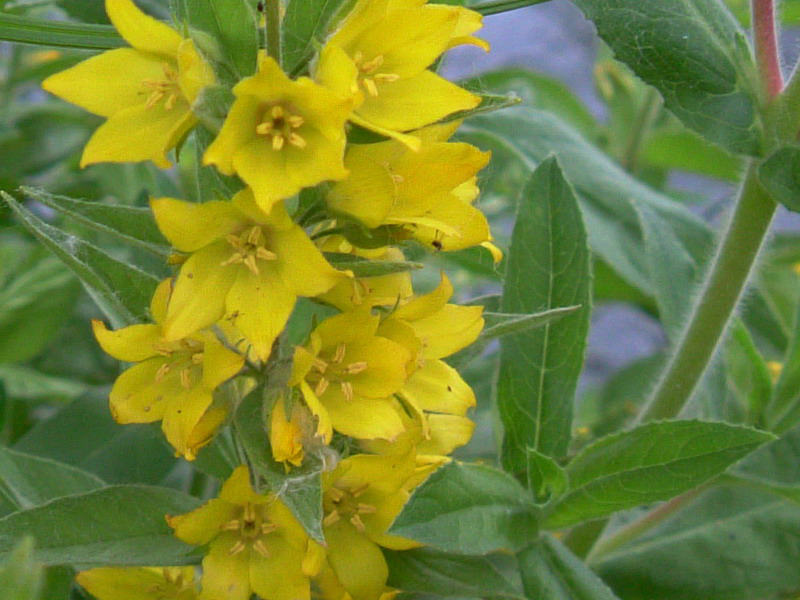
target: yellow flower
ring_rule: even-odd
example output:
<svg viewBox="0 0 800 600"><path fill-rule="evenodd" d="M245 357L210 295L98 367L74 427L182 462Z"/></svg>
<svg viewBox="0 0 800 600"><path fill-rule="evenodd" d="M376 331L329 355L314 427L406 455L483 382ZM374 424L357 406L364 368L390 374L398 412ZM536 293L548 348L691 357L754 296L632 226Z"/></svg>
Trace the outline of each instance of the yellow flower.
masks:
<svg viewBox="0 0 800 600"><path fill-rule="evenodd" d="M208 408L212 405L214 389L237 374L243 366L244 358L228 349L211 333L203 332L170 341L164 339L163 324L172 281L166 279L156 290L151 303L151 313L155 323L134 325L115 331L109 331L101 321L92 321L94 334L104 351L121 361L138 363L126 371L117 379L110 393L110 409L115 420L123 424L162 421L162 429L177 453L192 461L200 447L206 445L227 416L223 408Z"/></svg>
<svg viewBox="0 0 800 600"><path fill-rule="evenodd" d="M296 349L290 385L298 386L310 410L318 419L317 435L328 443L334 430L352 437L370 439L375 438L392 439L404 430L400 414L401 410L393 396L403 385L407 376L407 364L413 355L400 344L376 334L380 319L370 314L370 306L366 305L356 310L331 317L322 322L311 334L309 345Z"/></svg>
<svg viewBox="0 0 800 600"><path fill-rule="evenodd" d="M304 456L304 449L303 445L304 435L304 420L303 409L294 402L291 413L291 418L287 418L284 398L278 398L272 409L270 417L270 446L275 461L284 463L288 472L289 465L301 466Z"/></svg>
<svg viewBox="0 0 800 600"><path fill-rule="evenodd" d="M312 297L327 291L348 274L337 271L330 266L302 229L292 222L282 204L276 205L269 215L259 209L250 190L246 189L237 194L231 202L218 201L196 204L168 198L153 199L151 204L159 228L178 250L192 254L181 267L163 326L166 340L174 341L210 326L225 317L246 337L252 352L260 361L269 358L273 342L283 329L298 296Z"/></svg>
<svg viewBox="0 0 800 600"><path fill-rule="evenodd" d="M76 577L78 583L99 600L197 600L198 593L194 578L194 567L146 567L142 568L97 568L79 572Z"/></svg>
<svg viewBox="0 0 800 600"><path fill-rule="evenodd" d="M107 120L95 132L85 147L80 166L101 162L134 162L148 160L163 168L171 166L165 154L178 144L197 122L190 108L204 86L215 83L213 72L200 56L190 40L184 40L180 34L165 24L141 12L131 0L106 0L106 10L110 19L122 36L133 47L112 50L88 59L67 70L47 78L42 84L44 89Z"/></svg>
<svg viewBox="0 0 800 600"><path fill-rule="evenodd" d="M434 250L458 250L481 244L491 239L488 222L483 214L471 204L480 192L475 184L476 173L488 163L490 155L468 144L446 142L458 125L428 127L416 133L423 139L420 151L414 152L395 140L371 144L351 145L344 160L351 173L349 178L336 184L326 197L331 211L355 217L370 229L385 225L392 226Z"/></svg>
<svg viewBox="0 0 800 600"><path fill-rule="evenodd" d="M384 135L394 137L414 148L418 147L419 141L415 136L401 134L428 125L458 111L472 109L480 103L479 98L440 77L428 69L441 53L455 45L471 43L487 47L470 34L481 26L481 16L464 8L441 5L428 5L418 0L359 0L356 6L323 48L316 73L318 81L340 94L355 97L356 107L350 121Z"/></svg>
<svg viewBox="0 0 800 600"><path fill-rule="evenodd" d="M413 452L402 455L355 455L341 461L335 470L323 475L323 506L324 514L323 529L328 546L327 559L335 577L354 600L378 600L385 589L388 573L388 568L379 546L400 550L416 547L419 543L385 533L409 498L408 483L415 473L416 461Z"/></svg>
<svg viewBox="0 0 800 600"><path fill-rule="evenodd" d="M272 58L261 55L257 74L242 80L233 89L236 99L217 137L207 150L203 159L205 164L214 164L225 175L237 174L253 190L257 204L268 214L276 202L290 197L302 189L327 180L337 180L348 176L342 161L346 141L344 125L352 106L351 100L343 100L329 90L304 77L294 81L288 78Z"/></svg>
<svg viewBox="0 0 800 600"><path fill-rule="evenodd" d="M166 517L178 539L193 545L210 545L203 562L202 591L199 600L249 600L253 592L265 600L310 600L309 577L317 574L320 567L318 546L309 539L303 528L287 508L274 494L260 495L254 492L250 484L248 468L240 465L223 485L218 498L211 500L199 508L184 515Z"/></svg>
<svg viewBox="0 0 800 600"><path fill-rule="evenodd" d="M320 590L320 595L323 600L354 600L338 579L330 566L326 565L318 577L315 578L315 582ZM386 588L378 600L394 600L401 591L390 588Z"/></svg>

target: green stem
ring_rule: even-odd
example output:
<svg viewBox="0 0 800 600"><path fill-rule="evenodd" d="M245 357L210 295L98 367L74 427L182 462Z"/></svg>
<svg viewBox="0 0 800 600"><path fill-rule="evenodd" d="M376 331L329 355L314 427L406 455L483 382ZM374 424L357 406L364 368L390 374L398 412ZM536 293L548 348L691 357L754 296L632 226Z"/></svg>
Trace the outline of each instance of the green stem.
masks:
<svg viewBox="0 0 800 600"><path fill-rule="evenodd" d="M629 173L635 173L637 169L641 150L647 134L656 116L660 107L659 96L658 92L653 88L649 88L643 100L638 112L623 158L623 166Z"/></svg>
<svg viewBox="0 0 800 600"><path fill-rule="evenodd" d="M638 422L675 417L682 410L708 366L721 339L732 314L743 292L774 215L777 206L758 183L757 163L750 162L736 207L707 276L703 288L697 297L687 326L663 374L640 417Z"/></svg>
<svg viewBox="0 0 800 600"><path fill-rule="evenodd" d="M596 544L587 556L586 561L590 565L598 563L606 556L655 527L693 500L701 493L706 490L708 486L702 486L674 498L651 511L641 518L621 528Z"/></svg>
<svg viewBox="0 0 800 600"><path fill-rule="evenodd" d="M282 61L281 54L281 27L280 0L266 0L265 5L266 27L266 46L267 54L275 60L280 65Z"/></svg>

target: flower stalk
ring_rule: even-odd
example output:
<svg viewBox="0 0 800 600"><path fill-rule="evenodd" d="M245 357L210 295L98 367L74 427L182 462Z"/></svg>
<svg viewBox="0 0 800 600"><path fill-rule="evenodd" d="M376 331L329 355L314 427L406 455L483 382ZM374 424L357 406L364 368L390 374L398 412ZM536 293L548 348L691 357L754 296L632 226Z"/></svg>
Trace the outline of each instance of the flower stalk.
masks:
<svg viewBox="0 0 800 600"><path fill-rule="evenodd" d="M265 0L266 34L266 48L268 56L272 57L278 65L282 65L281 48L282 43L281 36L281 19L280 0Z"/></svg>

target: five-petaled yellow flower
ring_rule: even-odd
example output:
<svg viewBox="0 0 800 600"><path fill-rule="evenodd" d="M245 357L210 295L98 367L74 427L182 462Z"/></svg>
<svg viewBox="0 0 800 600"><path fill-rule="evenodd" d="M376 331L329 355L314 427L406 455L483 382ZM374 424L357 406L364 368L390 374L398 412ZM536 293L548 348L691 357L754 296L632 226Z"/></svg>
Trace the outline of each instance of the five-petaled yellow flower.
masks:
<svg viewBox="0 0 800 600"><path fill-rule="evenodd" d="M269 358L273 342L283 329L299 295L312 297L327 291L348 274L337 271L330 266L302 229L293 223L282 204L277 204L268 215L256 205L252 191L244 189L229 202L215 201L198 204L167 198L154 199L150 202L159 228L177 249L192 254L182 266L170 300L163 328L166 340L177 341L226 317L245 338L253 355L263 361Z"/></svg>
<svg viewBox="0 0 800 600"><path fill-rule="evenodd" d="M329 40L321 52L316 74L317 80L341 95L354 97L357 105L349 120L378 133L398 139L416 149L419 145L418 137L401 133L429 125L455 112L475 108L480 102L480 98L437 75L428 69L443 52L454 45L470 43L485 47L485 43L469 35L481 26L481 15L463 8L441 5L426 5L426 0L359 0L356 6Z"/></svg>
<svg viewBox="0 0 800 600"><path fill-rule="evenodd" d="M371 144L351 145L344 160L351 173L349 178L334 185L327 197L328 205L333 212L353 216L370 229L389 224L434 250L451 251L488 243L491 237L486 217L471 204L477 197L476 174L489 162L490 154L465 143L450 143L445 141L454 133L457 124L434 126L416 132L423 145L416 153L395 140Z"/></svg>
<svg viewBox="0 0 800 600"><path fill-rule="evenodd" d="M223 408L211 408L214 389L237 374L245 363L242 356L228 349L211 332L200 332L172 340L165 340L163 326L171 284L169 279L160 284L151 302L151 315L156 323L134 325L115 331L109 331L101 321L96 320L92 323L95 336L105 352L122 361L137 363L117 378L110 394L110 409L115 420L123 424L162 421L162 428L167 439L181 456L193 461L199 448L208 443L227 413Z"/></svg>
<svg viewBox="0 0 800 600"><path fill-rule="evenodd" d="M334 430L352 437L370 439L374 438L393 439L405 430L400 415L402 410L393 395L401 389L408 375L407 366L412 357L411 353L399 343L376 334L380 321L379 317L371 314L369 304L358 309L328 318L313 331L308 345L296 349L290 385L299 387L309 408L319 419L317 433L327 444Z"/></svg>
<svg viewBox="0 0 800 600"><path fill-rule="evenodd" d="M208 553L203 560L202 591L199 600L249 600L253 592L265 600L310 600L310 577L316 575L322 566L322 549L308 537L303 528L287 508L274 494L260 495L251 488L248 468L240 465L223 485L218 498L213 499L194 511L183 515L168 517L168 521L178 539L193 545L209 545Z"/></svg>
<svg viewBox="0 0 800 600"><path fill-rule="evenodd" d="M400 455L354 455L340 462L336 469L323 475L323 529L327 545L327 561L338 580L354 600L378 600L384 591L388 575L388 567L379 546L399 550L408 549L421 545L416 542L385 533L409 498L409 483L414 477L417 465L413 452Z"/></svg>
<svg viewBox="0 0 800 600"><path fill-rule="evenodd" d="M292 82L272 58L261 55L257 74L242 80L233 89L236 99L217 137L204 154L204 164L214 164L225 175L237 174L253 190L257 203L267 214L276 202L290 197L301 190L327 180L339 180L348 176L342 162L346 140L344 125L353 104L305 77Z"/></svg>
<svg viewBox="0 0 800 600"><path fill-rule="evenodd" d="M177 145L198 122L190 107L204 87L214 83L215 79L211 69L197 52L191 40L184 40L180 34L165 24L141 12L131 0L106 0L106 10L110 19L122 36L133 47L112 50L88 59L69 69L47 78L42 84L44 89L108 120L95 131L84 150L80 166L101 162L134 162L150 160L163 169L171 165L165 154Z"/></svg>
<svg viewBox="0 0 800 600"><path fill-rule="evenodd" d="M99 600L197 600L199 595L195 581L194 567L187 567L96 568L80 572L76 575L77 582Z"/></svg>

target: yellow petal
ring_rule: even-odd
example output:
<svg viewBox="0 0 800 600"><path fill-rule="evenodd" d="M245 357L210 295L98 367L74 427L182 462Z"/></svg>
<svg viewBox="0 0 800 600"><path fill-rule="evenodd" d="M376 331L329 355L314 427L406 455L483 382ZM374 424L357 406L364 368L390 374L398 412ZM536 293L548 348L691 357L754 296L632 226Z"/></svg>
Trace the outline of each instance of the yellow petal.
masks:
<svg viewBox="0 0 800 600"><path fill-rule="evenodd" d="M83 61L68 69L55 74L44 80L42 84L43 89L71 103L79 106L99 116L109 117L127 108L144 106L149 93L142 83L148 80L160 80L164 77L163 69L164 59L129 48L121 48L102 53Z"/></svg>
<svg viewBox="0 0 800 600"><path fill-rule="evenodd" d="M366 367L362 372L348 377L357 396L362 396L370 398L384 398L390 396L399 390L405 382L407 377L406 367L412 356L411 352L401 345L388 339L380 337L373 337L368 342L347 347L344 360L344 364L355 363L366 363Z"/></svg>
<svg viewBox="0 0 800 600"><path fill-rule="evenodd" d="M77 582L99 600L146 600L153 597L151 592L155 589L164 590L164 600L193 600L198 596L193 586L194 567L166 567L160 568L142 567L140 568L96 568L80 572L76 576Z"/></svg>
<svg viewBox="0 0 800 600"><path fill-rule="evenodd" d="M226 306L227 314L235 326L246 338L259 360L265 361L269 358L274 340L280 335L290 315L296 300L294 292L285 285L273 260L267 263L262 261L259 266L259 274L252 273L248 268L238 268L237 278L231 287L227 297Z"/></svg>
<svg viewBox="0 0 800 600"><path fill-rule="evenodd" d="M215 498L208 501L200 507L186 514L167 517L168 524L174 529L174 535L179 539L191 545L205 545L220 535L221 526L235 518L240 511L238 506L229 502Z"/></svg>
<svg viewBox="0 0 800 600"><path fill-rule="evenodd" d="M257 202L263 211L269 213L273 205L281 200L288 198L300 191L301 187L288 176L287 167L287 152L273 150L271 141L265 137L259 137L251 140L236 149L233 154L233 169L253 191Z"/></svg>
<svg viewBox="0 0 800 600"><path fill-rule="evenodd" d="M132 0L106 0L105 5L108 16L112 23L123 38L135 48L141 51L173 57L177 54L178 48L183 39L177 32L167 25L147 15L138 9Z"/></svg>
<svg viewBox="0 0 800 600"><path fill-rule="evenodd" d="M251 96L262 102L271 102L284 96L292 87L293 83L272 57L262 53L259 57L257 72L252 76L244 78L234 87L233 91L237 98Z"/></svg>
<svg viewBox="0 0 800 600"><path fill-rule="evenodd" d="M321 51L315 75L315 80L338 95L343 98L351 98L358 103L360 96L357 81L358 69L352 59L342 48L335 44L329 42Z"/></svg>
<svg viewBox="0 0 800 600"><path fill-rule="evenodd" d="M447 304L436 313L418 320L409 322L423 342L423 355L429 359L434 359L446 357L468 346L476 340L483 328L482 306L461 306L453 304Z"/></svg>
<svg viewBox="0 0 800 600"><path fill-rule="evenodd" d="M128 108L114 114L96 130L86 145L81 160L81 167L101 162L136 162L150 160L162 168L168 168L171 164L165 153L171 150L193 128L197 121L184 100L178 100L170 111L162 103L149 108L143 105Z"/></svg>
<svg viewBox="0 0 800 600"><path fill-rule="evenodd" d="M204 340L203 359L203 386L208 390L212 390L237 374L244 365L244 357L224 346L217 338L215 334L210 333L200 336Z"/></svg>
<svg viewBox="0 0 800 600"><path fill-rule="evenodd" d="M300 388L305 402L312 414L316 416L318 420L316 434L323 442L327 444L331 442L333 431L333 426L329 414L327 410L314 393L310 386L305 381L301 381Z"/></svg>
<svg viewBox="0 0 800 600"><path fill-rule="evenodd" d="M195 101L204 87L212 85L216 82L213 70L198 53L192 40L183 40L179 47L177 57L179 87L184 97L191 103Z"/></svg>
<svg viewBox="0 0 800 600"><path fill-rule="evenodd" d="M457 7L459 18L457 25L452 34L452 37L448 45L449 48L467 44L476 46L487 52L490 52L490 44L486 41L471 35L471 34L483 27L483 16L478 12L462 7Z"/></svg>
<svg viewBox="0 0 800 600"><path fill-rule="evenodd" d="M405 382L401 394L409 399L422 410L464 416L467 410L475 406L475 394L468 384L464 381L456 370L440 360L427 360L424 365L419 369Z"/></svg>
<svg viewBox="0 0 800 600"><path fill-rule="evenodd" d="M415 321L429 316L434 314L445 306L453 294L453 287L447 276L441 272L441 282L433 292L419 296L406 304L397 308L392 315L395 318L410 321Z"/></svg>
<svg viewBox="0 0 800 600"><path fill-rule="evenodd" d="M157 325L146 324L140 325L134 325L115 331L108 330L102 321L92 319L92 328L97 341L106 353L120 360L128 362L141 362L156 355L155 346L159 342L161 335L161 328Z"/></svg>
<svg viewBox="0 0 800 600"><path fill-rule="evenodd" d="M272 409L270 417L270 430L269 434L270 446L274 460L278 462L287 462L295 466L301 466L304 457L303 442L303 433L293 413L291 420L287 418L283 398L278 398Z"/></svg>
<svg viewBox="0 0 800 600"><path fill-rule="evenodd" d="M266 557L256 552L250 552L249 578L254 592L264 600L310 600L310 580L302 573L302 564L305 553L301 550L285 542L282 538L275 535L267 535L262 541L268 553Z"/></svg>
<svg viewBox="0 0 800 600"><path fill-rule="evenodd" d="M282 231L275 231L271 236L271 243L272 249L279 257L277 268L283 283L296 295L308 297L312 297L326 292L339 282L349 277L344 273L335 270L327 261L302 229L293 225L290 229Z"/></svg>
<svg viewBox="0 0 800 600"><path fill-rule="evenodd" d="M224 315L226 298L239 270L235 265L221 266L230 257L231 249L226 242L218 242L205 247L192 255L182 267L172 294L163 328L165 338L172 341L177 341L215 323Z"/></svg>
<svg viewBox="0 0 800 600"><path fill-rule="evenodd" d="M336 576L354 600L379 600L388 579L388 568L382 553L376 544L357 531L353 525L346 521L341 520L325 528L325 536L329 546L328 557Z"/></svg>
<svg viewBox="0 0 800 600"><path fill-rule="evenodd" d="M351 437L363 439L371 439L378 438L392 440L404 431L404 425L399 413L400 409L392 398L380 399L354 398L348 401L338 386L331 385L320 400L328 412L334 429L343 434Z"/></svg>
<svg viewBox="0 0 800 600"><path fill-rule="evenodd" d="M356 110L350 117L351 122L364 128L389 138L399 141L413 151L418 151L421 147L422 142L420 138L411 134L405 134L383 126L377 122L360 116Z"/></svg>
<svg viewBox="0 0 800 600"><path fill-rule="evenodd" d="M389 130L402 132L420 128L435 122L453 113L474 108L480 103L480 98L433 73L429 71L423 71L417 75L382 85L378 97L368 97L356 111L357 116L373 130L377 127Z"/></svg>
<svg viewBox="0 0 800 600"><path fill-rule="evenodd" d="M190 447L189 442L195 429L203 416L206 410L212 404L212 396L209 391L203 390L201 386L196 386L170 398L162 419L162 429L168 442L173 446L178 454L186 458L193 455L193 451Z"/></svg>
<svg viewBox="0 0 800 600"><path fill-rule="evenodd" d="M211 545L208 553L203 560L202 591L199 600L247 600L251 598L252 590L250 579L250 549L231 555L231 549L238 539L238 534L230 533L223 533Z"/></svg>
<svg viewBox="0 0 800 600"><path fill-rule="evenodd" d="M213 408L206 411L187 437L183 454L185 459L190 461L195 459L199 450L211 442L211 441L227 418L228 414L227 407Z"/></svg>
<svg viewBox="0 0 800 600"><path fill-rule="evenodd" d="M166 317L168 303L172 292L173 278L166 278L159 283L151 299L150 306L150 314L155 323L160 325Z"/></svg>
<svg viewBox="0 0 800 600"><path fill-rule="evenodd" d="M314 540L309 540L307 550L303 560L302 567L303 573L308 576L316 576L322 571L325 566L326 558L327 554L325 548Z"/></svg>
<svg viewBox="0 0 800 600"><path fill-rule="evenodd" d="M252 96L243 96L236 99L229 112L218 135L207 149L203 157L203 165L215 165L219 171L226 175L234 175L233 159L235 151L257 137L256 130L263 109L261 100Z"/></svg>
<svg viewBox="0 0 800 600"><path fill-rule="evenodd" d="M420 454L425 454L445 456L451 454L454 450L467 444L472 437L476 424L466 417L449 414L432 414L427 416L429 424L429 437L418 444L417 449Z"/></svg>
<svg viewBox="0 0 800 600"><path fill-rule="evenodd" d="M331 481L344 488L358 488L368 484L366 495L376 504L382 503L386 498L394 495L404 487L409 479L414 473L416 466L413 452L379 456L359 454L353 455L342 461L330 477Z"/></svg>
<svg viewBox="0 0 800 600"><path fill-rule="evenodd" d="M114 419L120 424L137 423L147 423L161 420L172 396L176 393L180 393L182 389L179 382L175 382L172 373L160 381L156 381L159 371L167 361L166 357L158 356L135 365L120 375L116 381L110 393L109 399L111 412Z"/></svg>
<svg viewBox="0 0 800 600"><path fill-rule="evenodd" d="M315 330L322 343L322 351L332 352L341 344L362 344L368 342L375 334L381 321L377 315L372 315L369 306L330 317L321 322Z"/></svg>
<svg viewBox="0 0 800 600"><path fill-rule="evenodd" d="M169 198L155 198L149 201L159 229L175 248L184 252L194 252L214 241L241 228L246 221L244 217L230 202L220 201L211 201L200 204Z"/></svg>

